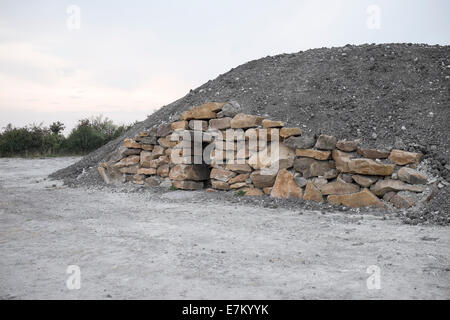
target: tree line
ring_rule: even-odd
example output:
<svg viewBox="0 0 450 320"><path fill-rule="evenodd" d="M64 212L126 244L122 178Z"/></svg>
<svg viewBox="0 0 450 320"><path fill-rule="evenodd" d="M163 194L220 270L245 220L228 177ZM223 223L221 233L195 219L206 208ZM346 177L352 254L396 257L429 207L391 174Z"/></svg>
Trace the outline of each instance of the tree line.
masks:
<svg viewBox="0 0 450 320"><path fill-rule="evenodd" d="M42 124L38 125L34 124L21 127L15 127L9 124L0 132L0 157L11 157L20 156L24 157L47 156L82 155L86 154L100 147L110 141L118 137L131 128L135 124L125 125L115 125L112 120L100 116L80 120L67 137L62 134L65 128L64 124L58 121L53 123L47 127Z"/></svg>

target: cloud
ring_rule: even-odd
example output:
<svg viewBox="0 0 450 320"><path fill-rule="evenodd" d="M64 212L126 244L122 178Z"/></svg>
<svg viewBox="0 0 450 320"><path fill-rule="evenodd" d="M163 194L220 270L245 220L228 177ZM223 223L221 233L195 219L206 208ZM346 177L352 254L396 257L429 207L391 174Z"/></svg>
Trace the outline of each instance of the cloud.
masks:
<svg viewBox="0 0 450 320"><path fill-rule="evenodd" d="M32 110L69 112L85 110L95 114L102 112L114 112L122 110L146 110L149 114L153 110L171 101L184 94L188 85L174 75L166 74L152 74L143 78L131 88L120 88L97 81L104 75L98 74L98 70L75 68L71 62L57 56L46 53L29 43L0 43L0 63L2 67L0 73L0 109L9 108L24 108Z"/></svg>

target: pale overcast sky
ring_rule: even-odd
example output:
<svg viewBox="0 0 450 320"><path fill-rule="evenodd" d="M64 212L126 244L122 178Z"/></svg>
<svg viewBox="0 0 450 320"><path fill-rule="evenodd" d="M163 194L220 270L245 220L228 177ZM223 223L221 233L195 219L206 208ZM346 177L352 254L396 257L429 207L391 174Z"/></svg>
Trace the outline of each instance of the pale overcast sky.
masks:
<svg viewBox="0 0 450 320"><path fill-rule="evenodd" d="M97 0L75 1L0 0L0 128L11 122L16 126L43 122L47 125L56 120L62 121L70 128L81 118L102 114L121 124L143 119L154 110L183 96L190 90L247 61L270 55L295 52L312 48L369 43L406 42L448 45L450 41L450 0L395 0L377 1L355 0L307 0L285 1L281 0L153 1L103 1Z"/></svg>

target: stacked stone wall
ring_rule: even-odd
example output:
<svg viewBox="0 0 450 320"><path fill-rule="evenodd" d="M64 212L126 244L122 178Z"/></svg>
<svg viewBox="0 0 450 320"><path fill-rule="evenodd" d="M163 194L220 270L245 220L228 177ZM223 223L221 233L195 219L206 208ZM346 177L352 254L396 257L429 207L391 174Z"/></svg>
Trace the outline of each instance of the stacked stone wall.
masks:
<svg viewBox="0 0 450 320"><path fill-rule="evenodd" d="M142 132L134 139L125 139L123 145L114 152L108 161L100 164L99 173L106 183L130 182L151 187L158 186L189 190L205 189L209 191L233 191L250 196L266 195L279 198L296 198L352 207L376 206L381 208L387 201L399 208L407 208L414 205L414 200L407 193L423 193L427 178L416 170L423 154L397 150L382 150L363 147L359 141L338 140L335 136L324 135L316 136L303 133L301 128L286 127L284 122L238 112L233 103L223 103L211 102L185 111L178 120Z"/></svg>

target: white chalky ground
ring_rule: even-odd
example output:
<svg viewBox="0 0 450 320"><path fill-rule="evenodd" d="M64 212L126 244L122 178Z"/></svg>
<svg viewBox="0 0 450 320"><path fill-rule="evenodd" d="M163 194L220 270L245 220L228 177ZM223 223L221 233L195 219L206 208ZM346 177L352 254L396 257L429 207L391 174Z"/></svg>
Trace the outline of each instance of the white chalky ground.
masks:
<svg viewBox="0 0 450 320"><path fill-rule="evenodd" d="M50 159L0 159L0 299L93 299L127 298L140 299L301 299L334 298L351 299L368 298L387 299L450 298L450 228L404 225L396 218L384 220L379 216L350 214L345 212L323 215L319 212L297 211L238 206L226 202L220 203L201 200L198 192L171 191L156 200L149 194L89 190L81 188L73 189L62 186L60 182L43 180L49 173L73 163L78 158L54 158ZM68 274L67 269L71 264L80 268L79 290L74 280L74 273Z"/></svg>

